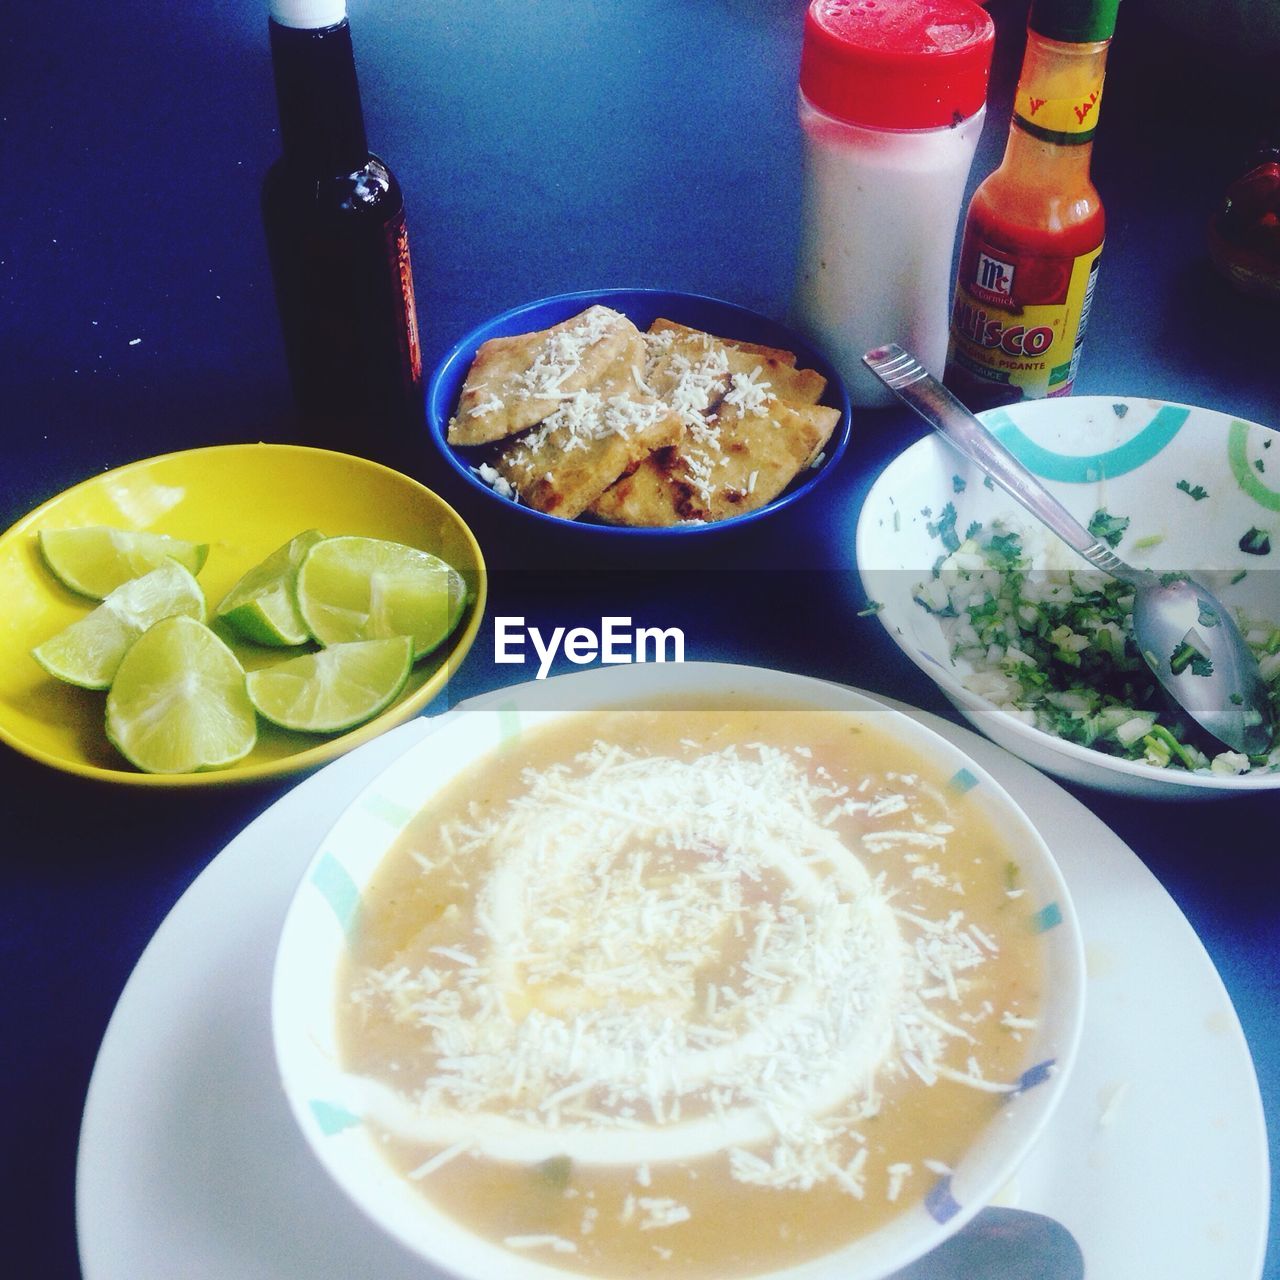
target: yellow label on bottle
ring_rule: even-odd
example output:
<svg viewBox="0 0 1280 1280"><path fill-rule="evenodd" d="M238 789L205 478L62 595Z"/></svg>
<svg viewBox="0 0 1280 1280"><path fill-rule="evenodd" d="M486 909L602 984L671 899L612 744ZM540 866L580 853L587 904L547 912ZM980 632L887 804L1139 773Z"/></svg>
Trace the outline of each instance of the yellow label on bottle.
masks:
<svg viewBox="0 0 1280 1280"><path fill-rule="evenodd" d="M1086 82L1068 96L1046 96L1043 88L1019 86L1015 98L1014 113L1018 123L1038 135L1060 140L1085 141L1094 133L1103 87L1103 78L1099 76Z"/></svg>
<svg viewBox="0 0 1280 1280"><path fill-rule="evenodd" d="M1074 258L1022 252L1012 253L967 235L962 247L961 264L952 319L947 382L972 409L1070 393L1074 381L1095 284L1101 247Z"/></svg>

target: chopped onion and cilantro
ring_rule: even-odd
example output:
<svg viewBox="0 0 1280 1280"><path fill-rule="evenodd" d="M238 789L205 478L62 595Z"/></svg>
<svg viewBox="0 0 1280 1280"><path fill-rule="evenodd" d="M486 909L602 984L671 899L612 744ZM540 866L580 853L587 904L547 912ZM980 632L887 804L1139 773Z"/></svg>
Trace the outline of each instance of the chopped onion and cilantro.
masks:
<svg viewBox="0 0 1280 1280"><path fill-rule="evenodd" d="M914 600L940 620L949 641L951 656L972 668L963 685L1016 719L1074 743L1153 766L1234 775L1256 768L1280 769L1280 742L1264 755L1252 757L1230 750L1209 756L1194 743L1189 723L1170 709L1132 637L1133 589L1097 571L1069 569L1032 570L1019 533L997 520L987 527L975 521L960 536L954 504L948 503L928 529L945 547L927 582L916 585ZM1280 625L1245 622L1240 629L1257 657L1274 704L1280 712ZM1129 524L1128 519L1097 512L1089 531L1115 545ZM1184 667L1203 674L1207 659L1190 643L1175 658Z"/></svg>

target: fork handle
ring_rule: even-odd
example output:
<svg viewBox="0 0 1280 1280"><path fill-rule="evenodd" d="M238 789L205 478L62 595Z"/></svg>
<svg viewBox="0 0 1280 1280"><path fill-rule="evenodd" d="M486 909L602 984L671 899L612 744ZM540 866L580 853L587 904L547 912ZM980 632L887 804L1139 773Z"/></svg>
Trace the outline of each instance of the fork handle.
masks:
<svg viewBox="0 0 1280 1280"><path fill-rule="evenodd" d="M867 352L862 359L871 371L902 400L1026 509L1096 568L1135 587L1142 584L1150 575L1127 564L1104 542L1091 535L1017 458L978 419L910 354L894 343Z"/></svg>

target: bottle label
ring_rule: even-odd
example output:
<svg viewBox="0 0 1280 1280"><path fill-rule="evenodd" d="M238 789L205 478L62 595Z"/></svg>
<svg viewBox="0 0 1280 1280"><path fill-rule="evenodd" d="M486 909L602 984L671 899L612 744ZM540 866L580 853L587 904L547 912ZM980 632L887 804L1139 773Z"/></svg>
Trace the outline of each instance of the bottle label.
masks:
<svg viewBox="0 0 1280 1280"><path fill-rule="evenodd" d="M1074 381L1094 289L1101 246L1080 256L1067 257L996 247L975 234L965 236L951 326L947 382L974 409L1069 393Z"/></svg>
<svg viewBox="0 0 1280 1280"><path fill-rule="evenodd" d="M405 346L409 373L412 382L415 387L420 384L422 375L422 364L407 227L403 215L395 221L393 231L395 260L397 264L401 298L404 311L403 342Z"/></svg>
<svg viewBox="0 0 1280 1280"><path fill-rule="evenodd" d="M1094 135L1103 88L1103 75L1097 74L1072 87L1072 92L1064 96L1049 96L1042 84L1019 84L1014 102L1014 122L1025 131L1043 140L1063 145L1082 144L1091 140Z"/></svg>

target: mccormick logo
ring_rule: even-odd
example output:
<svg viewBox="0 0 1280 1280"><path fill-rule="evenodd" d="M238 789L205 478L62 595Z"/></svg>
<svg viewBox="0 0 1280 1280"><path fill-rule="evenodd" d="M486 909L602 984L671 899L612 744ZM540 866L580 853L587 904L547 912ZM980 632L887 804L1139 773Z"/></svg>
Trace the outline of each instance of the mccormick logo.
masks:
<svg viewBox="0 0 1280 1280"><path fill-rule="evenodd" d="M980 300L996 303L1006 303L1012 299L1014 275L1014 265L990 256L984 252L978 252L973 284L973 291Z"/></svg>

